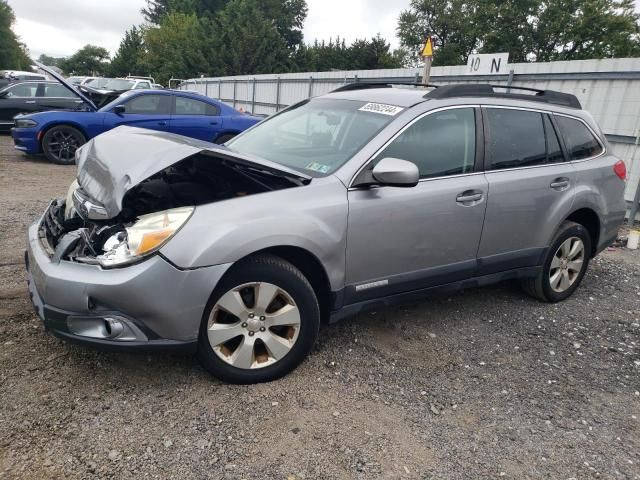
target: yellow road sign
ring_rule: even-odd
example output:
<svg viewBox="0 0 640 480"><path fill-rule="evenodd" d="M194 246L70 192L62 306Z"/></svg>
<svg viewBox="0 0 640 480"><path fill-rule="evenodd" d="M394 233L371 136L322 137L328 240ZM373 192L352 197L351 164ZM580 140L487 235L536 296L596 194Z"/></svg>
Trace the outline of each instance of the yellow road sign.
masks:
<svg viewBox="0 0 640 480"><path fill-rule="evenodd" d="M427 37L425 44L421 53L421 56L426 57L432 57L433 55L433 47L431 37Z"/></svg>

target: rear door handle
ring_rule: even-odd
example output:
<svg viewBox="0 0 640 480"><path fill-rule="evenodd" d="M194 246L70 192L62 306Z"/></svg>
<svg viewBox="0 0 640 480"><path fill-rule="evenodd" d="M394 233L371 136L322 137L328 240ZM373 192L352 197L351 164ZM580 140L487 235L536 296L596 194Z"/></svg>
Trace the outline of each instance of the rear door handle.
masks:
<svg viewBox="0 0 640 480"><path fill-rule="evenodd" d="M469 206L478 202L483 199L483 192L475 190L469 190L461 193L456 197L456 202L465 206Z"/></svg>
<svg viewBox="0 0 640 480"><path fill-rule="evenodd" d="M569 179L564 177L559 177L561 178L557 178L550 184L550 188L555 190L560 191L567 189L569 187L570 183Z"/></svg>
<svg viewBox="0 0 640 480"><path fill-rule="evenodd" d="M34 100L29 100L24 102L27 104L34 104L37 102Z"/></svg>
<svg viewBox="0 0 640 480"><path fill-rule="evenodd" d="M158 125L162 126L166 126L167 124L168 123L164 121L160 121L159 123L158 121Z"/></svg>

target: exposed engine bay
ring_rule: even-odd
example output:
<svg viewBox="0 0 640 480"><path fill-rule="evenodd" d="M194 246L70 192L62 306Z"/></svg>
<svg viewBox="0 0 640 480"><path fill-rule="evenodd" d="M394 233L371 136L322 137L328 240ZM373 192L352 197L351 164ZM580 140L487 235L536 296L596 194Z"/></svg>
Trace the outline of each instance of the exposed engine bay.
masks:
<svg viewBox="0 0 640 480"><path fill-rule="evenodd" d="M122 200L122 208L119 214L112 218L97 219L96 215L89 214L87 204L99 211L100 207L91 204L91 200L75 181L71 187L66 199L59 199L52 202L43 217L40 227L40 237L42 244L54 261L69 260L111 267L134 263L159 248L188 220L195 206L302 185L299 181L261 168L201 154L196 154L158 172L127 191Z"/></svg>

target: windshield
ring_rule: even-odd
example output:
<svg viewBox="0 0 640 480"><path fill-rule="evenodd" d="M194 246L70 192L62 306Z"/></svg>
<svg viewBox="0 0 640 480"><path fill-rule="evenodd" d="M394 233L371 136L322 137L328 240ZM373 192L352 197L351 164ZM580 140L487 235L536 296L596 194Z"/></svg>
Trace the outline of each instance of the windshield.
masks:
<svg viewBox="0 0 640 480"><path fill-rule="evenodd" d="M257 156L315 176L322 176L332 173L344 164L376 135L382 128L388 124L401 109L397 107L387 106L393 110L395 114L381 113L370 107L366 102L334 99L312 99L285 111L262 123L226 144L233 151Z"/></svg>
<svg viewBox="0 0 640 480"><path fill-rule="evenodd" d="M112 79L103 86L104 89L115 91L132 89L135 83L134 81L122 79Z"/></svg>
<svg viewBox="0 0 640 480"><path fill-rule="evenodd" d="M84 77L68 77L67 80L70 83L74 85L80 85Z"/></svg>

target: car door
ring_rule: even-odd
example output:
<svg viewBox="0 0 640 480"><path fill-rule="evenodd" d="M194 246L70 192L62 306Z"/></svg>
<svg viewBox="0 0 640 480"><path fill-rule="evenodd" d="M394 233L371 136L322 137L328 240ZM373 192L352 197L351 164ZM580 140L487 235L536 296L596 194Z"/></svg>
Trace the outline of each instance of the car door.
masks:
<svg viewBox="0 0 640 480"><path fill-rule="evenodd" d="M51 110L55 109L66 110L76 110L84 108L85 102L75 95L68 89L64 86L56 83L43 83L38 89L38 101L43 110Z"/></svg>
<svg viewBox="0 0 640 480"><path fill-rule="evenodd" d="M377 154L366 169L386 157L399 158L413 162L418 166L421 179L417 186L410 188L383 186L368 188L351 188L348 192L349 209L347 245L345 304L354 303L392 294L411 291L462 280L473 276L476 268L476 256L480 240L486 206L487 182L475 161L480 159L482 133L479 108L467 106L446 108L424 114L404 128Z"/></svg>
<svg viewBox="0 0 640 480"><path fill-rule="evenodd" d="M203 101L188 97L179 95L174 95L174 107L170 127L170 131L174 133L212 142L218 137L223 125L223 120L220 114L220 109L216 106Z"/></svg>
<svg viewBox="0 0 640 480"><path fill-rule="evenodd" d="M479 251L479 274L487 274L514 269L539 265L556 228L570 212L574 196L575 173L571 164L566 162L561 148L553 118L545 112L513 108L488 106L482 109L485 122L485 173L489 186L489 193L485 223Z"/></svg>
<svg viewBox="0 0 640 480"><path fill-rule="evenodd" d="M27 82L13 85L5 89L0 97L0 122L4 125L9 125L13 124L13 117L20 113L27 113L37 111L36 93L38 83Z"/></svg>
<svg viewBox="0 0 640 480"><path fill-rule="evenodd" d="M113 128L121 125L125 125L162 131L168 131L171 118L171 109L172 99L171 95L165 94L147 94L141 93L128 98L118 105L124 106L124 112L120 112L116 113L113 108L106 114L104 124L106 129Z"/></svg>

